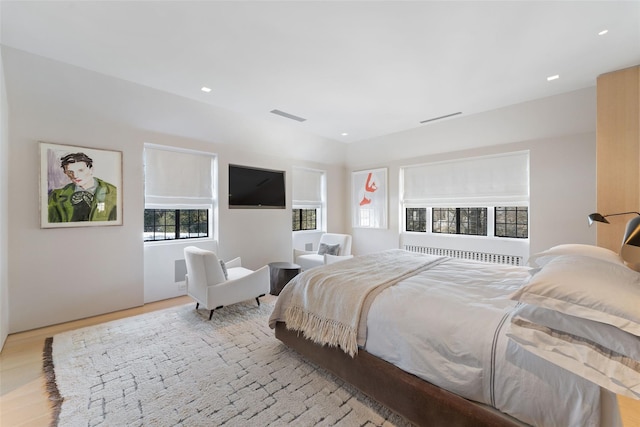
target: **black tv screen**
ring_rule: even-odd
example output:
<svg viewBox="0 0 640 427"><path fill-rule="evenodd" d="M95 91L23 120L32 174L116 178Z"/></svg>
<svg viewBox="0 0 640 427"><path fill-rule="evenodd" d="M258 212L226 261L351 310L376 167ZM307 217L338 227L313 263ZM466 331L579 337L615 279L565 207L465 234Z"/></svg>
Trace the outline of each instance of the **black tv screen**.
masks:
<svg viewBox="0 0 640 427"><path fill-rule="evenodd" d="M230 164L229 167L229 208L285 208L285 172Z"/></svg>

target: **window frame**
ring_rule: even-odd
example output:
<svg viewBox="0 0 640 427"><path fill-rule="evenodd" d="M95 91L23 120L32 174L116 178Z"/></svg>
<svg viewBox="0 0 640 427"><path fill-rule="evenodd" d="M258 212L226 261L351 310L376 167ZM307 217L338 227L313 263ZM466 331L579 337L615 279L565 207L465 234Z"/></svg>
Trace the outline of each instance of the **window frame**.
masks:
<svg viewBox="0 0 640 427"><path fill-rule="evenodd" d="M530 209L529 203L523 202L522 203L506 204L493 203L480 206L456 206L456 208L486 208L486 235L478 234L470 234L444 233L433 231L433 209L452 208L441 204L417 203L406 204L402 206L402 220L400 234L405 233L409 234L414 233L418 235L449 236L456 236L464 238L472 238L495 239L503 240L508 239L514 239L522 241L530 239L528 226L529 222L529 217L527 214L527 237L521 237L501 236L496 233L496 208L515 208L526 209L528 213ZM424 209L426 212L426 220L427 226L425 231L407 230L407 211L410 209Z"/></svg>
<svg viewBox="0 0 640 427"><path fill-rule="evenodd" d="M501 238L524 239L529 239L529 206L524 204L520 205L496 206L493 207L494 213L494 237ZM514 225L516 230L516 236L508 235L498 235L498 209L504 209L508 209L515 210L515 221ZM525 224L522 224L517 221L519 217L518 213L522 213L521 209L526 209L526 219ZM518 225L524 225L526 226L526 236L517 236L518 232ZM500 223L501 225L505 225L505 231L507 226L511 225L507 220L505 215L505 221Z"/></svg>
<svg viewBox="0 0 640 427"><path fill-rule="evenodd" d="M404 232L411 233L427 233L431 231L429 217L429 208L421 206L406 206L404 209ZM424 212L419 213L424 213L424 217L412 220L420 224L424 221L424 230L418 230L414 229L410 230L408 229L409 225L409 218L408 218L410 208L414 212L419 210Z"/></svg>
<svg viewBox="0 0 640 427"><path fill-rule="evenodd" d="M219 190L218 179L219 166L217 153L156 144L152 143L144 143L144 167L145 173L142 177L146 186L147 177L146 172L148 166L146 149L188 154L206 158L210 163L210 177L211 193L210 197L203 197L199 195L174 194L148 197L145 187L145 199L143 217L143 244L161 244L189 240L217 240L219 215L218 208L218 194ZM167 239L145 239L146 230L145 217L148 210L181 211L207 211L206 228L206 236L184 237L177 236ZM180 233L180 226L176 232Z"/></svg>
<svg viewBox="0 0 640 427"><path fill-rule="evenodd" d="M524 207L531 212L529 187L530 177L529 169L530 153L528 149L486 155L400 166L399 171L400 219L398 227L400 234L415 235L409 240L414 242L419 234L430 239L434 237L447 239L453 236L466 239L476 238L505 241L512 238L496 235L495 207L514 206ZM486 235L442 233L433 231L433 208L459 208L457 207L486 208ZM407 208L427 208L427 233L407 230ZM526 237L518 237L513 239L530 242L529 218L527 224Z"/></svg>
<svg viewBox="0 0 640 427"><path fill-rule="evenodd" d="M320 229L322 207L302 206L294 206L292 209L292 232L319 231ZM315 218L315 228L303 228L295 229L295 222L293 216L296 211L300 211L301 215L303 211L313 211ZM301 217L299 220L300 225L305 220Z"/></svg>
<svg viewBox="0 0 640 427"><path fill-rule="evenodd" d="M319 169L296 166L292 166L292 211L303 209L316 209L316 228L305 230L295 230L293 222L293 212L291 218L292 233L307 233L320 232L326 229L327 225L326 221L327 215L327 171ZM318 192L314 195L304 191L309 188L304 185L309 183L304 178L304 173L310 173L313 177L316 173L319 179L317 181L311 180L318 185L313 187ZM302 173L300 188L304 189L301 194L296 191L296 177L298 173Z"/></svg>
<svg viewBox="0 0 640 427"><path fill-rule="evenodd" d="M144 243L153 242L180 241L185 240L202 239L206 239L210 238L212 228L211 223L212 213L210 207L158 207L145 208L144 211L144 224L143 239ZM206 220L204 224L205 231L205 235L190 236L182 237L182 227L181 218L183 218L180 212L189 212L190 217L192 211L197 211L199 216L206 212ZM152 215L155 217L159 213L166 215L173 211L174 215L174 222L168 226L166 222L162 225L157 225L154 221L153 225L147 225L147 217L148 211L153 211ZM173 237L167 237L168 231L161 231L157 230L151 231L147 231L148 226L159 227L174 227ZM165 238L156 238L156 233L163 234ZM152 233L154 238L148 239L147 237L148 233ZM200 234L200 226L198 232Z"/></svg>
<svg viewBox="0 0 640 427"><path fill-rule="evenodd" d="M475 236L488 237L488 208L483 206L481 207L468 207L431 207L431 232L434 234L445 235L443 234L452 235ZM478 217L478 215L484 212L484 227L479 230L481 232L463 232L463 228L465 224L462 220L463 211L468 211L468 214L473 210L478 211L475 216ZM449 218L452 213L454 217L453 222L455 225L455 232L447 231L435 231L435 229L442 230L442 227L435 227L436 223L436 218L442 216L442 212L437 215L436 210L440 211L447 211L447 230L451 230L451 226L452 222ZM471 225L471 216L467 215L466 228L469 229ZM477 230L482 224L481 219L478 219L476 226ZM439 224L445 220L438 220Z"/></svg>

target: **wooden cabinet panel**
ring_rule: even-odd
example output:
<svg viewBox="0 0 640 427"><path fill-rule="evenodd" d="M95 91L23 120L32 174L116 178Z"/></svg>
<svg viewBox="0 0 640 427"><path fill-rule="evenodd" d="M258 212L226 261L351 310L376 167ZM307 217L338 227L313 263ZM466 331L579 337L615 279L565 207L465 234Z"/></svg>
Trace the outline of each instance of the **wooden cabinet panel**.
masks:
<svg viewBox="0 0 640 427"><path fill-rule="evenodd" d="M630 211L640 211L640 66L601 75L597 81L597 211L603 214L607 214ZM626 223L632 216L609 217L610 225L601 224L597 225L597 244L618 252Z"/></svg>

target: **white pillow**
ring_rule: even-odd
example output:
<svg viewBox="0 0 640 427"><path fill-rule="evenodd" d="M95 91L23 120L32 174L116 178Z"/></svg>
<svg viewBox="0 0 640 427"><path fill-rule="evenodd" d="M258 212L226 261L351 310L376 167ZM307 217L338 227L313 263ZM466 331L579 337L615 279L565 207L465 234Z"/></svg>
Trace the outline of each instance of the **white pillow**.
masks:
<svg viewBox="0 0 640 427"><path fill-rule="evenodd" d="M573 316L609 324L640 337L640 274L623 265L586 256L570 255L556 256L542 267L538 273L531 277L528 283L511 295L511 299L557 311Z"/></svg>
<svg viewBox="0 0 640 427"><path fill-rule="evenodd" d="M515 343L534 354L616 393L625 395L636 399L640 398L640 339L613 326L589 320L582 319L534 306L523 304L516 312L506 333Z"/></svg>
<svg viewBox="0 0 640 427"><path fill-rule="evenodd" d="M565 255L574 255L587 256L618 264L624 265L624 262L620 256L612 250L605 248L592 245L580 244L561 244L541 252L535 254L530 257L527 264L532 267L542 267L551 260L558 256Z"/></svg>

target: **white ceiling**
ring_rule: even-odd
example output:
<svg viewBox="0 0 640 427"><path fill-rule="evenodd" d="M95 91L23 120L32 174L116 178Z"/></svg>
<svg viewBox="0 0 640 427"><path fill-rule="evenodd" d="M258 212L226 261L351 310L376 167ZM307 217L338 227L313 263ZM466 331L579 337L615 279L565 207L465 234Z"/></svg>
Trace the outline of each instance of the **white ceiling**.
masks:
<svg viewBox="0 0 640 427"><path fill-rule="evenodd" d="M467 115L592 86L599 74L640 64L640 1L304 1L77 1L1 1L1 44L269 121L284 122L305 131L343 142L358 141L422 126L421 121L460 112ZM308 120L299 122L269 113L274 108ZM200 90L203 85L213 89L208 95ZM549 83L546 77L557 74L560 78ZM607 34L599 37L598 32L607 29Z"/></svg>

